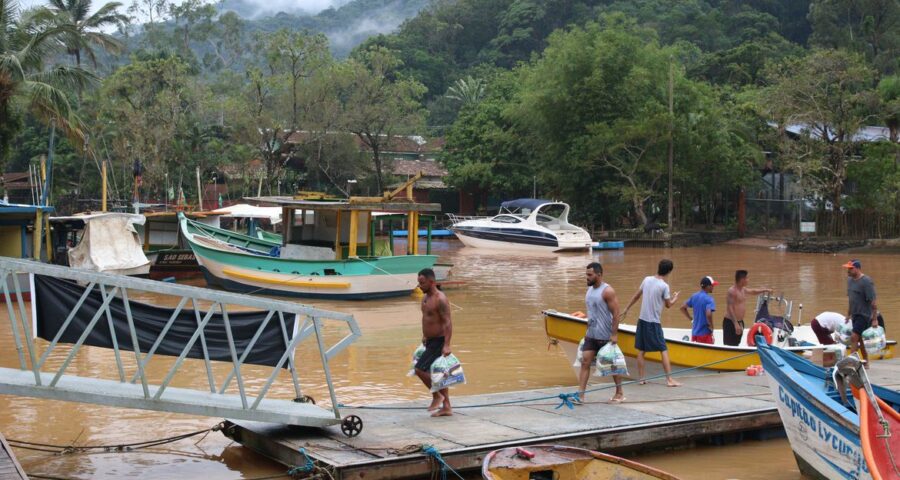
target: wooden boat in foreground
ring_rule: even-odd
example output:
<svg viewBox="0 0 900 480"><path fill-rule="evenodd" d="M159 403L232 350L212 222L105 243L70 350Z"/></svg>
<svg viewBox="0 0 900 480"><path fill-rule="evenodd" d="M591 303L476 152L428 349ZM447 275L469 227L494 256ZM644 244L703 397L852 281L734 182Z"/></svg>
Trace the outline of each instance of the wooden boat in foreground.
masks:
<svg viewBox="0 0 900 480"><path fill-rule="evenodd" d="M641 480L649 479L678 480L678 477L633 461L610 455L579 448L564 446L538 445L526 447L513 447L493 451L488 454L483 462L482 475L485 480Z"/></svg>
<svg viewBox="0 0 900 480"><path fill-rule="evenodd" d="M882 475L893 467L879 456L870 464L862 446L859 409L860 402L854 402L844 385L836 386L832 372L775 346L761 345L758 351L767 375L776 405L800 470L805 476L818 479L891 479L898 478ZM881 404L894 410L900 409L900 392L871 384L871 392L882 400ZM844 371L844 365L853 361L860 364L856 357L848 357L840 361L836 368L838 372ZM865 442L872 442L872 432L867 431ZM900 431L894 430L891 435L900 437ZM884 432L879 425L875 436ZM892 452L896 459L897 449Z"/></svg>
<svg viewBox="0 0 900 480"><path fill-rule="evenodd" d="M714 364L704 368L721 371L741 371L752 365L760 364L759 356L755 354L734 357L755 351L756 347L747 345L746 337L752 325L747 325L744 331L744 337L739 346L724 345L722 329L714 330L715 344L691 342L691 328L663 328L671 363L683 367L696 367L701 365ZM587 327L587 319L552 310L543 311L546 331L549 338L562 346L568 358L574 363L579 341L584 337ZM774 344L798 355L813 348L821 348L810 325L784 327L791 331L776 330L772 340ZM634 346L636 325L619 323L618 345L627 357L637 358L638 351ZM761 296L757 308L757 319L769 318L767 303L773 299ZM893 358L896 341L890 340L880 355L871 357L874 359ZM644 358L654 362L661 362L660 352L648 352ZM789 318L774 317L791 323Z"/></svg>

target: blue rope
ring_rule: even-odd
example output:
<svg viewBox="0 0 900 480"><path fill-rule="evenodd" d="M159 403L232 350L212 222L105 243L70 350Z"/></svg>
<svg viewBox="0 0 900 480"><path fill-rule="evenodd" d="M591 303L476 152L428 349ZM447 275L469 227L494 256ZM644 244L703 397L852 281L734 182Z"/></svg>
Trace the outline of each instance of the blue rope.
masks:
<svg viewBox="0 0 900 480"><path fill-rule="evenodd" d="M462 476L450 467L443 459L439 451L434 446L428 445L423 445L422 452L427 456L432 458L440 467L440 476L441 480L447 480L447 473L448 471L452 473L461 480L465 480Z"/></svg>
<svg viewBox="0 0 900 480"><path fill-rule="evenodd" d="M314 471L315 465L309 457L306 452L305 448L300 448L299 452L305 459L305 464L301 466L296 466L287 471L287 475L293 476L302 473L310 473Z"/></svg>
<svg viewBox="0 0 900 480"><path fill-rule="evenodd" d="M579 393L560 393L558 396L561 400L560 404L555 407L555 409L559 409L564 406L568 407L570 409L574 409L573 399L576 401L580 401Z"/></svg>
<svg viewBox="0 0 900 480"><path fill-rule="evenodd" d="M476 408L517 404L548 400L562 399L562 395L568 395L570 399L574 394L562 394L523 399L489 403L454 406L454 409ZM727 362L747 356L758 354L755 350L721 360L716 361L675 371L671 375L673 376L692 371ZM378 410L421 410L425 407L417 406L413 407L395 406L368 406L362 405L358 406L339 403L338 408ZM593 392L615 388L615 384L610 384L586 390L584 393ZM665 373L654 376L648 377L644 380L646 381L667 377ZM632 380L620 383L623 386L637 383L641 380Z"/></svg>

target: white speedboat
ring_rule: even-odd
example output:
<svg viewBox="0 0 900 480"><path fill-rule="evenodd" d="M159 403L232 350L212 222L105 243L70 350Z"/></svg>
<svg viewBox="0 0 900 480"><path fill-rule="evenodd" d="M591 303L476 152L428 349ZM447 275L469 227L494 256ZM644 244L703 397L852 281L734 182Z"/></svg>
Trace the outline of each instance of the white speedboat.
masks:
<svg viewBox="0 0 900 480"><path fill-rule="evenodd" d="M512 250L553 251L589 250L593 244L590 235L583 229L568 222L569 204L539 199L519 199L503 202L499 214L492 217L462 217L450 215L452 223L451 229L466 246L480 248L490 248Z"/></svg>

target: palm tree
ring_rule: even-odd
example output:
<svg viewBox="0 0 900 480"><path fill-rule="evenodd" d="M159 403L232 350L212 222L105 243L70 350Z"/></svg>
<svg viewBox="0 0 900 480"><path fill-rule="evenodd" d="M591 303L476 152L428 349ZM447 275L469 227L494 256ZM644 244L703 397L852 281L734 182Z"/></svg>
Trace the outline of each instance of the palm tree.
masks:
<svg viewBox="0 0 900 480"><path fill-rule="evenodd" d="M35 19L44 14L40 8L20 16L17 0L0 0L0 125L5 126L0 131L0 145L8 149L17 129L8 127L17 125L27 111L46 124L53 122L78 146L83 140L82 123L75 113L69 100L68 93L78 91L97 80L94 75L78 67L59 65L46 68L44 62L58 54L61 38L75 34L69 26L46 25ZM0 161L5 155L6 151L0 151Z"/></svg>
<svg viewBox="0 0 900 480"><path fill-rule="evenodd" d="M465 106L479 103L483 99L485 92L485 85L482 79L476 79L469 75L468 77L459 79L449 88L445 96L450 99L458 101L461 105Z"/></svg>
<svg viewBox="0 0 900 480"><path fill-rule="evenodd" d="M71 29L72 33L61 38L66 48L66 53L74 58L76 66L81 66L82 52L96 68L97 62L94 47L99 47L112 53L120 53L125 45L118 39L102 31L104 27L116 26L121 27L128 21L128 17L117 10L123 5L118 2L108 2L90 16L92 0L49 0L49 4L40 20L56 26L65 26Z"/></svg>

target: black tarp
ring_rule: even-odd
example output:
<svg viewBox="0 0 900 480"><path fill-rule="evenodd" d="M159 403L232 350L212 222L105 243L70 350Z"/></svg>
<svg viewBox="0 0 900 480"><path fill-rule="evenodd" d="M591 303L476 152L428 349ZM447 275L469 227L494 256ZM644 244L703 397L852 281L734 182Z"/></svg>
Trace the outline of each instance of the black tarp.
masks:
<svg viewBox="0 0 900 480"><path fill-rule="evenodd" d="M37 335L45 340L52 341L86 288L67 280L35 275L35 290L32 294L37 323ZM175 309L156 306L128 299L142 355L148 352L171 317ZM280 360L286 349L281 323L276 311L243 363L273 366ZM155 354L178 356L197 329L197 319L189 301L177 316ZM249 312L229 312L228 316L237 353L239 359L269 312L253 311ZM94 287L59 340L63 343L75 344L103 303L99 287ZM231 362L232 358L221 313L214 313L203 330L210 360ZM120 297L111 300L110 309L118 345L121 350L134 351L123 301ZM84 343L91 346L114 348L105 313L100 318ZM187 355L191 358L204 359L201 341L199 337ZM285 315L285 329L289 340L293 335L295 319L293 315ZM200 311L200 319L205 318L206 312ZM112 288L107 287L107 295Z"/></svg>

